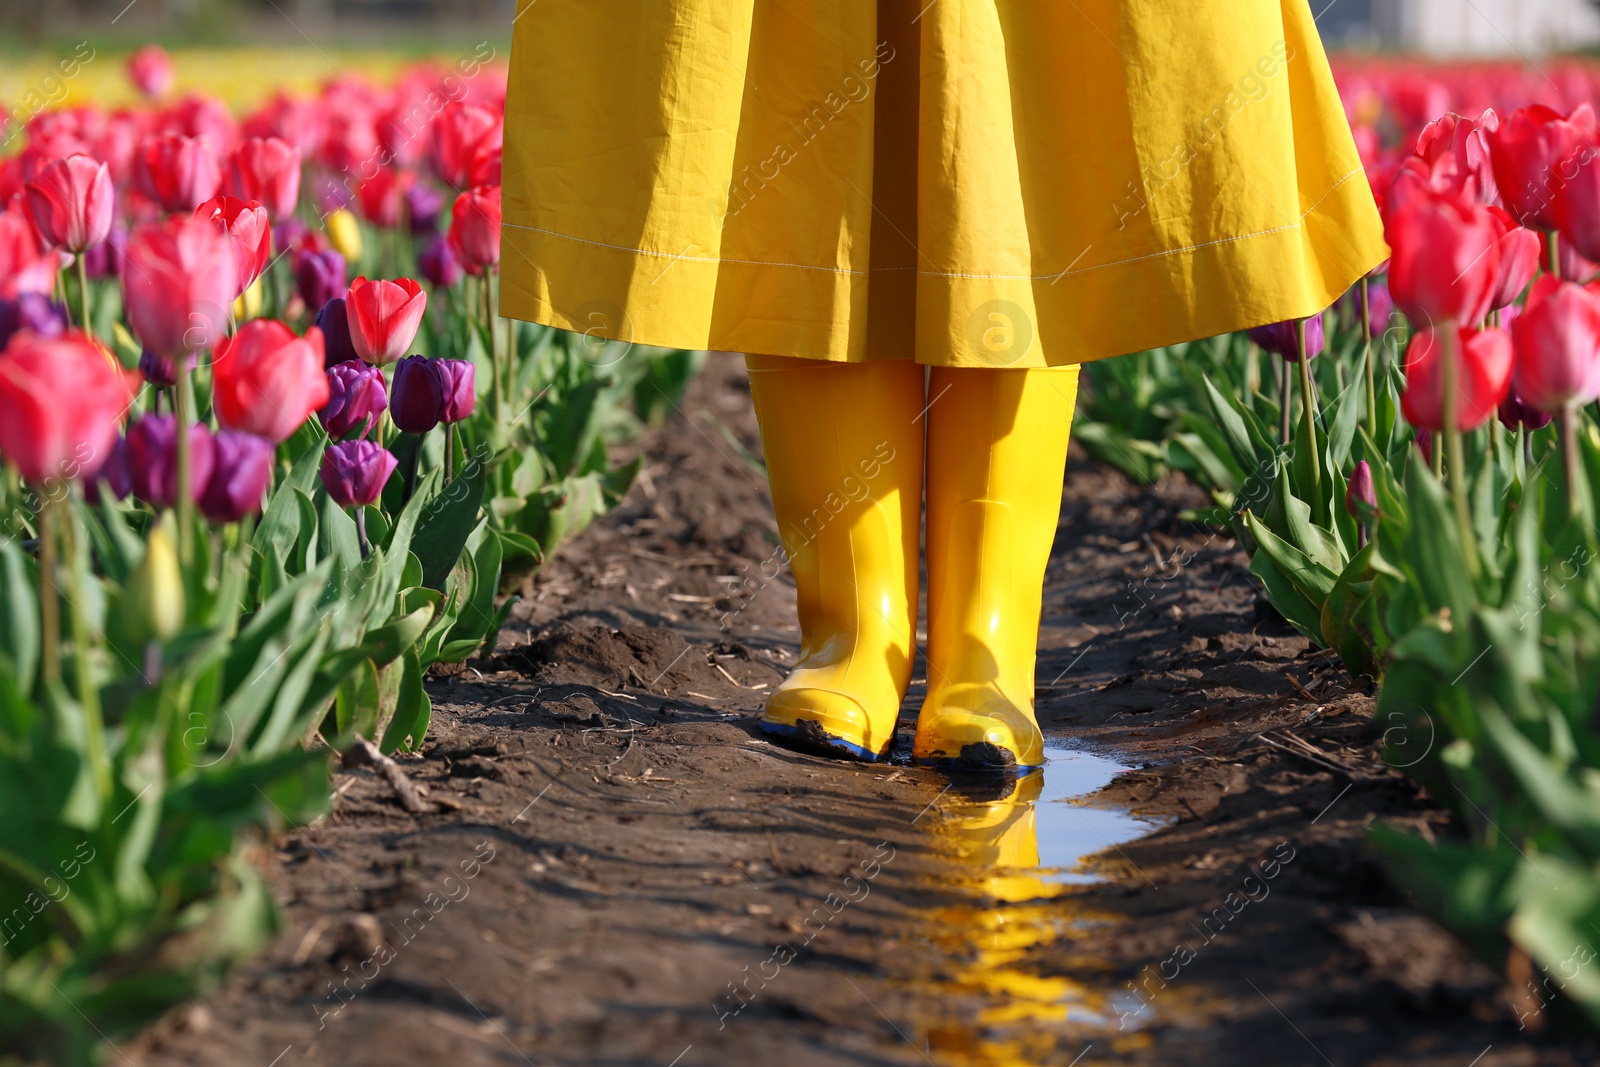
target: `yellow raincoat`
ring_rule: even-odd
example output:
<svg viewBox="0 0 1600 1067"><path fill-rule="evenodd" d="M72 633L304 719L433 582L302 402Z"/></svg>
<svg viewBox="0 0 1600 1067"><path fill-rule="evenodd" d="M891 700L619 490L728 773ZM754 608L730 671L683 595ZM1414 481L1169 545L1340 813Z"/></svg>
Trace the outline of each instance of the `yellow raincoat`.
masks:
<svg viewBox="0 0 1600 1067"><path fill-rule="evenodd" d="M522 0L515 30L505 143L502 311L510 316L647 344L851 361L908 357L931 365L1037 367L1071 364L1318 312L1387 255L1378 218L1306 0Z"/></svg>

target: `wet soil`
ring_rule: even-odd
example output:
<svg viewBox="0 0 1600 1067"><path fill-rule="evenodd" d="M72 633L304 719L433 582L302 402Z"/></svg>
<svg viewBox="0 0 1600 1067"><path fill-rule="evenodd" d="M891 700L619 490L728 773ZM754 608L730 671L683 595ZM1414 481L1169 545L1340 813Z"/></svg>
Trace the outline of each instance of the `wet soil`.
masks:
<svg viewBox="0 0 1600 1067"><path fill-rule="evenodd" d="M407 815L384 780L366 770L339 771L334 814L272 843L262 856L284 916L273 948L207 999L177 1010L111 1058L143 1067L443 1064L827 1064L1562 1065L1594 1062L1598 1051L1471 959L1388 883L1361 845L1374 820L1441 837L1455 832L1448 815L1379 759L1371 693L1261 607L1236 544L1179 516L1204 500L1180 482L1143 490L1075 455L1049 578L1038 675L1040 716L1055 744L1100 754L1064 757L1014 790L959 783L906 764L918 688L913 689L893 763L874 766L828 761L768 744L752 727L763 696L794 660L793 588L781 569L746 386L737 360L716 358L666 426L648 436L645 473L622 507L562 551L527 588L495 656L428 684L436 715L424 754L401 763L438 811Z"/></svg>

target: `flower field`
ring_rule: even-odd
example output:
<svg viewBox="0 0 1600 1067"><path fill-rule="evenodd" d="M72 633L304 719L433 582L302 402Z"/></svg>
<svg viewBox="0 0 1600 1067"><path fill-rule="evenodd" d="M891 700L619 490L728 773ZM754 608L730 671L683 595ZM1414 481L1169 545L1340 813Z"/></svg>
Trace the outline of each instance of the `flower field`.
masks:
<svg viewBox="0 0 1600 1067"><path fill-rule="evenodd" d="M621 497L638 466L613 464L607 449L659 414L692 373L694 358L529 328L495 317L503 68L408 66L389 83L345 78L304 99L279 90L256 109L236 114L215 96L177 96L171 58L152 47L117 70L143 100L110 110L94 102L39 111L0 172L0 452L6 461L0 621L0 926L0 1045L63 1063L87 1063L101 1041L158 1013L261 945L274 929L273 911L243 851L259 832L305 822L328 808L328 751L371 762L422 745L431 715L424 673L490 648L513 600L498 595Z"/></svg>
<svg viewBox="0 0 1600 1067"><path fill-rule="evenodd" d="M668 557L640 540L673 518L634 443L673 412L707 358L522 325L496 315L505 66L491 47L450 62L351 52L94 53L8 64L0 79L8 123L0 156L0 1060L84 1066L272 946L284 927L265 853L287 830L326 821L356 767L375 771L408 817L438 812L402 771L430 743L439 679L506 666L501 634L540 567L639 491L652 505L612 529L592 584L612 598L582 616L609 620L642 599L628 554L668 570L644 598L712 559L729 498L712 485ZM1374 824L1365 841L1392 884L1493 970L1523 1022L1551 1013L1572 1033L1600 1028L1600 803L1600 126L1592 110L1600 69L1586 64L1440 66L1352 58L1337 73L1393 257L1320 317L1091 364L1075 434L1096 462L1144 485L1188 481L1209 501L1184 514L1189 527L1235 538L1270 616L1342 663L1347 687L1375 686L1372 743L1455 819L1447 835ZM686 696L723 711L768 686L744 644L712 641ZM713 419L672 461L730 459L732 484L755 462L736 429ZM683 661L642 647L595 695L651 690ZM722 632L745 610L709 577L660 609L721 611ZM452 735L447 780L504 754ZM726 881L784 870L771 832ZM1054 894L987 871L977 878L992 896ZM533 873L590 863L553 844L530 860ZM619 733L592 702L556 722ZM502 678L481 704L539 699ZM324 916L299 940L298 967L335 921ZM562 639L537 629L532 613L522 657ZM633 708L622 754L595 769L594 785L635 749ZM786 766L785 796L818 774ZM918 832L916 804L888 836ZM1009 971L1008 996L1042 980ZM654 766L620 781L655 788ZM675 648L655 629L629 639Z"/></svg>

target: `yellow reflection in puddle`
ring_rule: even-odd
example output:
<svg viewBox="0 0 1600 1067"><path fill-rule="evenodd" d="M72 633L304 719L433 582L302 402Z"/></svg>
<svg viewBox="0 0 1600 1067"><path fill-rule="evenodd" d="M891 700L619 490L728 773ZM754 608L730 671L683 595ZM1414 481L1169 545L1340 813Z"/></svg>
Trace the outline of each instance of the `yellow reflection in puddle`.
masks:
<svg viewBox="0 0 1600 1067"><path fill-rule="evenodd" d="M968 793L955 803L946 803L933 829L940 849L955 863L946 888L970 900L931 912L929 937L946 966L920 998L943 1017L924 1019L920 1028L926 1050L935 1062L953 1067L1030 1067L1045 1060L1071 1060L1073 1041L1108 1040L1120 1049L1150 1040L1132 1030L1150 1020L1148 1012L1121 1028L1116 990L1043 973L1032 957L1042 947L1074 941L1090 925L1114 920L1090 909L1071 883L1095 880L1078 866L1084 856L1116 843L1092 816L1108 816L1122 821L1111 835L1125 841L1155 827L1122 814L1101 813L1067 802L1060 787L1047 789L1048 769L994 787L989 797ZM1068 764L1089 760L1104 777L1074 795L1097 789L1123 768L1083 753L1067 754ZM1039 820L1044 813L1050 860L1062 866L1041 866ZM1073 959L1073 971L1097 970L1092 960Z"/></svg>

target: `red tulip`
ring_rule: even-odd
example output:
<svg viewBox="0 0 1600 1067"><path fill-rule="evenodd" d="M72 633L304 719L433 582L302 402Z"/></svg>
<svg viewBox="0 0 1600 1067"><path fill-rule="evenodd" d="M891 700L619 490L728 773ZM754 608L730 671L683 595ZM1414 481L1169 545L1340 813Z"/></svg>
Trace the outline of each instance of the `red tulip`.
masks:
<svg viewBox="0 0 1600 1067"><path fill-rule="evenodd" d="M1564 163L1582 141L1595 135L1596 121L1592 107L1584 102L1566 117L1541 104L1514 111L1498 128L1487 132L1495 178L1505 206L1525 227L1550 231L1557 227L1556 203L1563 183L1575 176Z"/></svg>
<svg viewBox="0 0 1600 1067"><path fill-rule="evenodd" d="M313 326L302 339L278 320L258 319L243 324L235 335L217 346L213 375L213 398L218 421L225 428L240 430L278 443L287 439L315 412L328 403L329 389L324 367L323 335Z"/></svg>
<svg viewBox="0 0 1600 1067"><path fill-rule="evenodd" d="M297 205L301 180L302 153L299 148L275 137L248 139L242 142L229 161L228 190L240 199L257 201L265 207L273 223L277 224L293 216Z"/></svg>
<svg viewBox="0 0 1600 1067"><path fill-rule="evenodd" d="M433 126L435 168L440 177L451 186L461 189L470 185L473 166L480 152L499 147L503 141L503 116L487 108L465 103L450 103L441 110Z"/></svg>
<svg viewBox="0 0 1600 1067"><path fill-rule="evenodd" d="M480 149L475 156L470 176L471 186L493 185L498 186L502 184L503 163L502 165L503 150L500 145Z"/></svg>
<svg viewBox="0 0 1600 1067"><path fill-rule="evenodd" d="M1455 191L1465 191L1468 181L1472 183L1471 195L1484 204L1494 204L1499 198L1486 134L1499 128L1499 118L1493 110L1488 110L1476 121L1450 112L1428 124L1418 138L1415 155L1428 164L1437 179L1447 184Z"/></svg>
<svg viewBox="0 0 1600 1067"><path fill-rule="evenodd" d="M1500 262L1495 284L1489 303L1490 310L1497 310L1511 304L1521 295L1539 269L1542 244L1538 233L1517 225L1509 213L1498 207L1488 208L1500 228Z"/></svg>
<svg viewBox="0 0 1600 1067"><path fill-rule="evenodd" d="M358 355L369 364L383 366L396 361L406 354L417 332L426 307L426 294L418 283L410 278L396 281L374 280L358 277L350 286L345 302L352 342Z"/></svg>
<svg viewBox="0 0 1600 1067"><path fill-rule="evenodd" d="M119 369L105 352L82 334L74 333L53 339L25 333L16 336L0 357L0 451L19 470L26 481L36 484L55 478L70 479L102 467L117 438L118 426L137 390L137 378Z"/></svg>
<svg viewBox="0 0 1600 1067"><path fill-rule="evenodd" d="M21 293L48 294L52 291L60 264L58 256L42 246L36 229L23 204L20 194L8 210L0 211L0 299L14 299Z"/></svg>
<svg viewBox="0 0 1600 1067"><path fill-rule="evenodd" d="M1396 304L1419 326L1451 321L1470 326L1482 322L1499 278L1501 233L1498 222L1487 207L1463 202L1451 195L1420 188L1392 215L1385 232L1392 251L1389 285Z"/></svg>
<svg viewBox="0 0 1600 1067"><path fill-rule="evenodd" d="M363 217L373 224L386 229L399 228L405 193L415 177L407 172L381 168L371 179L361 182L357 189L357 195Z"/></svg>
<svg viewBox="0 0 1600 1067"><path fill-rule="evenodd" d="M1600 294L1596 290L1544 276L1535 284L1524 311L1511 326L1517 354L1514 382L1516 392L1526 404L1553 414L1569 406L1600 398Z"/></svg>
<svg viewBox="0 0 1600 1067"><path fill-rule="evenodd" d="M480 274L499 263L501 250L502 192L500 186L487 186L473 189L460 195L453 206L450 238L452 249L471 273Z"/></svg>
<svg viewBox="0 0 1600 1067"><path fill-rule="evenodd" d="M108 167L83 154L47 164L26 187L28 205L41 236L51 245L79 254L102 243L109 234L113 220L115 192Z"/></svg>
<svg viewBox="0 0 1600 1067"><path fill-rule="evenodd" d="M259 203L247 202L231 196L219 196L196 209L195 216L209 221L217 230L230 236L236 259L237 295L243 294L265 270L270 259L272 234L267 210Z"/></svg>
<svg viewBox="0 0 1600 1067"><path fill-rule="evenodd" d="M1504 329L1460 329L1457 334L1456 425L1462 431L1473 429L1493 417L1510 388L1514 349L1509 335ZM1408 422L1422 429L1437 431L1444 429L1444 372L1441 341L1436 330L1431 327L1414 334L1405 356L1406 387L1402 397L1402 410Z"/></svg>
<svg viewBox="0 0 1600 1067"><path fill-rule="evenodd" d="M169 133L146 138L140 147L137 164L139 183L143 192L169 213L187 213L216 196L221 183L218 163L209 143L204 139Z"/></svg>
<svg viewBox="0 0 1600 1067"><path fill-rule="evenodd" d="M139 49L128 59L128 72L130 79L142 94L153 99L166 96L171 89L175 78L175 71L169 54L157 45L150 44Z"/></svg>
<svg viewBox="0 0 1600 1067"><path fill-rule="evenodd" d="M206 220L181 216L139 227L128 239L123 276L124 304L131 327L145 347L167 358L211 348L224 334L237 293L238 268L233 240Z"/></svg>

